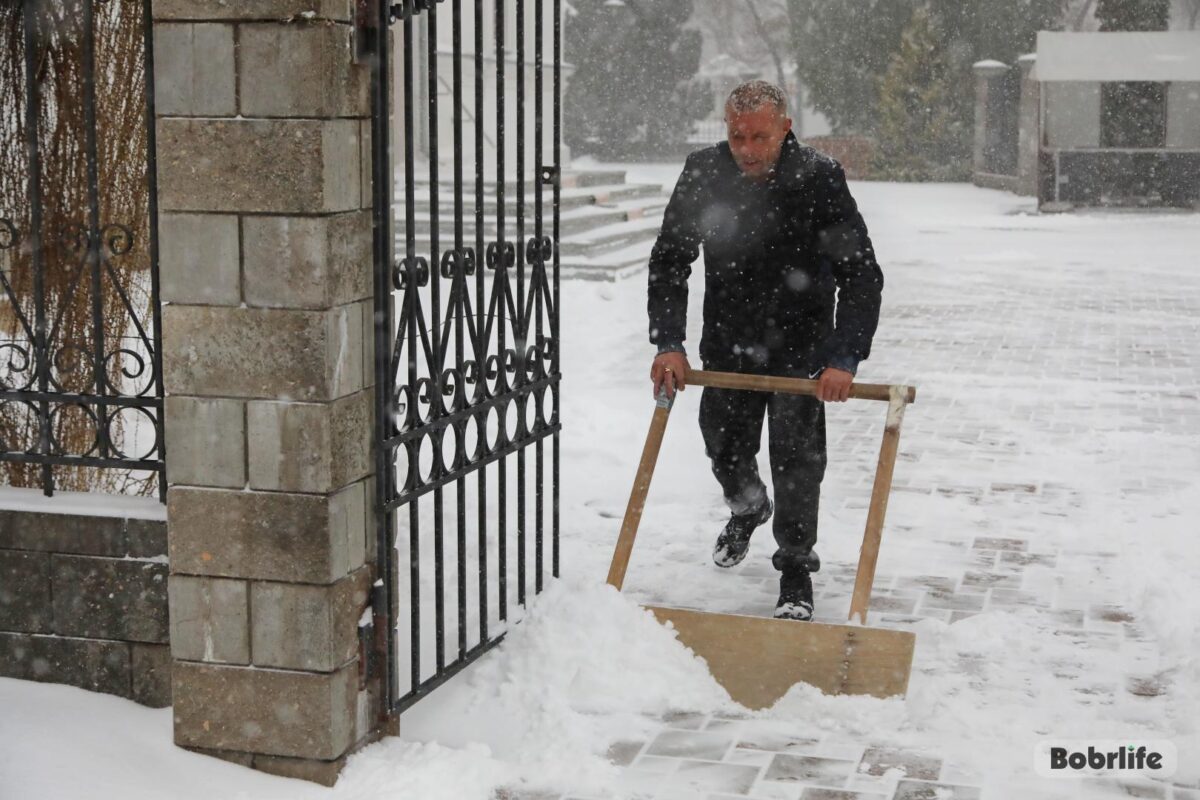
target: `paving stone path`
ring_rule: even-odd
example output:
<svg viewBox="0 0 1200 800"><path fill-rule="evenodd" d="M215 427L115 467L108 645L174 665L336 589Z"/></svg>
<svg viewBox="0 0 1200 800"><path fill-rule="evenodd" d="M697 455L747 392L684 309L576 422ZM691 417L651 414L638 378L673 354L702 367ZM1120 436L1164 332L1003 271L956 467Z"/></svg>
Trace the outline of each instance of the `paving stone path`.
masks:
<svg viewBox="0 0 1200 800"><path fill-rule="evenodd" d="M1196 478L1194 452L1200 439L1200 360L1200 273L1190 255L1200 238L1198 215L1143 216L1113 212L1066 216L1032 215L1032 202L977 189L860 184L855 187L887 275L884 313L872 358L861 367L860 380L913 382L921 388L905 420L888 523L872 603L872 624L917 629L926 618L952 624L989 611L1033 610L1071 656L1029 661L1029 674L1087 707L1105 706L1117 719L1156 715L1173 677L1156 670L1160 645L1130 605L1122 566L1130 554L1103 526L1156 514ZM835 739L801 723L683 715L662 720L661 732L649 740L624 742L612 750L628 797L803 800L973 800L991 797L980 775L938 753L898 748L888 741ZM702 531L695 545L661 544L666 523L649 508L627 587L642 601L769 616L777 593L769 533L760 533L746 562L729 573L706 564L707 549L724 516L712 485L712 502L693 515ZM821 553L825 568L815 577L817 620L845 620L882 424L883 405L853 403L829 409L831 462L823 493ZM1133 781L1054 781L1045 797L1142 797L1184 800L1200 799L1200 787ZM637 331L614 342L614 360L648 361L636 312ZM670 565L678 579L665 586L638 582L638 561ZM660 507L686 503L685 491L657 474ZM966 656L954 668L969 681L987 682L988 665ZM644 304L640 277L617 289L612 304ZM707 486L703 462L686 466L677 483ZM622 510L619 497L598 510L609 522ZM638 377L612 392L645 392ZM694 277L691 318L699 315L699 285ZM917 659L931 676L946 665Z"/></svg>

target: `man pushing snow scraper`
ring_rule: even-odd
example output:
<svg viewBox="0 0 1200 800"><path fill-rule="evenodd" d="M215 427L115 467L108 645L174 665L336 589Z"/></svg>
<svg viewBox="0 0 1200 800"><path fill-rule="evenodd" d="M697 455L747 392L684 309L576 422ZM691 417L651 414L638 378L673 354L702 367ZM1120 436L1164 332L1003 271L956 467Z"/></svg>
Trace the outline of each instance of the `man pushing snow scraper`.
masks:
<svg viewBox="0 0 1200 800"><path fill-rule="evenodd" d="M649 263L648 306L651 342L659 348L650 371L657 405L608 580L620 589L674 394L690 384L704 386L699 415L704 447L731 514L712 551L715 564L728 569L744 560L753 531L771 519L777 547L771 561L781 577L774 619L652 608L661 621L670 621L737 701L753 706L769 705L800 679L833 693L903 694L912 658L912 633L863 627L904 408L916 395L911 387L853 383L858 364L867 357L878 322L883 280L865 224L848 189L843 168L834 160L799 142L792 132L783 91L764 81L749 81L732 90L725 107L728 141L690 154L671 197ZM820 487L826 468L825 403L853 398L886 400L889 410L851 609L859 625L815 624L811 576L821 565L815 549ZM689 275L704 246L703 332L699 350L704 370L691 369L684 346ZM765 414L774 502L759 475L756 462Z"/></svg>

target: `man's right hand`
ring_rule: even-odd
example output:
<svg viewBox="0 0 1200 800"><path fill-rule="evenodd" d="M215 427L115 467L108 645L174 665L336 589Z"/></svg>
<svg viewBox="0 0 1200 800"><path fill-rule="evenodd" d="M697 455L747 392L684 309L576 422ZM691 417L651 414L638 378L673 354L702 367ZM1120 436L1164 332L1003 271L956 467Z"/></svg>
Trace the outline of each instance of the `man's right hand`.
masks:
<svg viewBox="0 0 1200 800"><path fill-rule="evenodd" d="M654 359L651 370L654 397L657 398L660 390L665 387L668 397L673 398L676 390L683 391L686 387L688 373L690 368L684 352L663 352Z"/></svg>

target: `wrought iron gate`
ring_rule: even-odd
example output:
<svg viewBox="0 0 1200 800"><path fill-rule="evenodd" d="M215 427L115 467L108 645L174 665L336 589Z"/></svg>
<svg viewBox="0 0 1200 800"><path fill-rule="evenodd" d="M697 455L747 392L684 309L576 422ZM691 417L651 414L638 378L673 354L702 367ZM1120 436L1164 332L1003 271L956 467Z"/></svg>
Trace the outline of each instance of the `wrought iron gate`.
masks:
<svg viewBox="0 0 1200 800"><path fill-rule="evenodd" d="M6 92L0 107L0 460L7 484L40 486L48 496L58 487L165 494L154 155L153 69L150 0L116 3L103 0L15 0L0 4L0 84Z"/></svg>
<svg viewBox="0 0 1200 800"><path fill-rule="evenodd" d="M512 614L559 569L559 226L561 130L561 0L478 0L473 4L427 0L365 0L359 7L362 49L373 65L372 149L375 232L378 563L383 587L376 608L377 625L387 619L388 709L398 714L498 643ZM394 87L404 96L392 109ZM392 138L403 153L392 159ZM547 61L551 86L547 103Z"/></svg>

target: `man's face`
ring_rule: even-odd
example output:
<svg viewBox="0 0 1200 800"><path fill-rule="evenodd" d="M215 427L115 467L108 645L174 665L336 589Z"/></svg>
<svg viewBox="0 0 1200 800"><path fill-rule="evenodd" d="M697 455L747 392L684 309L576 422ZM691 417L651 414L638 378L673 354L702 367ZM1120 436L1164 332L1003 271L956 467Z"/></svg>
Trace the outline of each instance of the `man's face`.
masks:
<svg viewBox="0 0 1200 800"><path fill-rule="evenodd" d="M725 116L728 140L734 159L745 176L754 179L765 178L778 159L784 139L791 127L791 119L785 116L772 105L768 104L752 111L737 113L727 108Z"/></svg>

